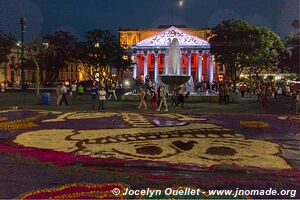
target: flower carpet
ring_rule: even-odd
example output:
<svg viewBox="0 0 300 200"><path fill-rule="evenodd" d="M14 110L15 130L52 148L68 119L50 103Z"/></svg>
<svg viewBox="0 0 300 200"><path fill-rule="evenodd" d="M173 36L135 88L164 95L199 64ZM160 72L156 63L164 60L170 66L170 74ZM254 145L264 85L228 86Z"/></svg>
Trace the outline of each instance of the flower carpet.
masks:
<svg viewBox="0 0 300 200"><path fill-rule="evenodd" d="M126 188L138 189L153 188L159 189L180 187L199 188L203 191L200 196L166 196L162 194L155 197L160 199L171 198L178 199L187 198L204 199L225 197L207 195L208 190L215 189L254 189L299 190L300 186L299 156L299 118L290 116L202 114L142 113L94 112L64 112L37 110L17 110L13 111L0 111L0 162L5 164L0 167L1 183L0 198L43 199L53 198L62 199L122 199L129 198L150 199L147 195L128 196L124 195L114 195L111 190L118 188L121 192ZM236 198L243 199L267 197L263 195L253 196L242 195L237 197L227 196L227 198ZM295 196L300 198L300 191Z"/></svg>

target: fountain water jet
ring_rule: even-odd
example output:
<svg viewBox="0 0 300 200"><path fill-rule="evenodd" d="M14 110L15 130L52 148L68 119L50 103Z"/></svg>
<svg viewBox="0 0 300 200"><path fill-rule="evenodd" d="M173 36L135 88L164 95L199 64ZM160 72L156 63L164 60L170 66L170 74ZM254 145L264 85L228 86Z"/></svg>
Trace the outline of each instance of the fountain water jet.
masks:
<svg viewBox="0 0 300 200"><path fill-rule="evenodd" d="M189 81L191 77L182 73L181 68L181 62L180 64L181 58L181 53L178 39L174 38L171 43L169 47L168 56L167 54L166 61L165 70L163 75L160 75L160 78L161 82L169 86L170 93L174 88L184 84Z"/></svg>

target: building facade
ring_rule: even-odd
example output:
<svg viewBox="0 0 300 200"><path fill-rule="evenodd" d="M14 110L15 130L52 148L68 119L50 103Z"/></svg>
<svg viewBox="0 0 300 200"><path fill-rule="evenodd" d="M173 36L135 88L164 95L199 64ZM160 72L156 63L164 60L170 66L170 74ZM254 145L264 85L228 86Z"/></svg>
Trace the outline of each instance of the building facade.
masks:
<svg viewBox="0 0 300 200"><path fill-rule="evenodd" d="M146 80L146 76L154 82L159 82L159 75L166 73L165 69L166 61L166 57L170 43L174 38L178 39L182 56L181 57L181 72L192 77L194 82L211 82L218 79L218 74L223 73L219 71L219 68L213 60L213 56L210 52L210 45L207 41L210 34L210 29L195 29L171 26L172 27L161 27L153 29L139 29L135 30L129 29L122 29L119 31L120 37L120 43L123 48L127 49L128 57L133 59L134 64L132 77L136 79Z"/></svg>

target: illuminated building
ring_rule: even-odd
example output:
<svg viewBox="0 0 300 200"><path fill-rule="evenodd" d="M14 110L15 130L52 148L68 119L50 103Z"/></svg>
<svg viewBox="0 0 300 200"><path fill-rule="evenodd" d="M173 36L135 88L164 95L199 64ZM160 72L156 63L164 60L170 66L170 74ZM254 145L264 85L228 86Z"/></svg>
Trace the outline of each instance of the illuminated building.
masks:
<svg viewBox="0 0 300 200"><path fill-rule="evenodd" d="M176 26L166 27L161 26L161 27L150 29L139 29L135 30L129 29L119 29L120 39L120 43L123 48L127 49L128 56L133 59L134 66L132 76L136 79L145 79L147 75L152 81L157 82L160 74L164 74L165 59L169 46L169 45L173 38L178 38L181 52L182 52L181 67L181 71L185 74L192 76L194 82L202 81L211 82L218 79L219 69L213 60L213 56L210 52L210 45L207 41L210 34L210 29L192 29L181 26L175 27Z"/></svg>

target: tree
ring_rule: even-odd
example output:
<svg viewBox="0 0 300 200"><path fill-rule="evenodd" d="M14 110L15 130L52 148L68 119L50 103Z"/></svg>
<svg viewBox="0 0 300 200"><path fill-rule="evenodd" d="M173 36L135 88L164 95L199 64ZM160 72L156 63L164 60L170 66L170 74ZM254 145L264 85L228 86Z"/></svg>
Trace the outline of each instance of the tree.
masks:
<svg viewBox="0 0 300 200"><path fill-rule="evenodd" d="M48 45L38 40L33 40L25 44L25 49L28 54L28 55L25 60L25 66L34 66L35 72L35 79L36 95L39 95L39 91L41 72L42 72L47 69L44 68L44 62L46 62L48 54L49 54Z"/></svg>
<svg viewBox="0 0 300 200"><path fill-rule="evenodd" d="M131 58L129 57L128 56L126 60L124 57L125 53L123 48L122 48L119 44L117 53L116 55L112 62L114 67L117 69L117 73L119 74L121 79L123 79L124 72L125 73L133 70L133 63Z"/></svg>
<svg viewBox="0 0 300 200"><path fill-rule="evenodd" d="M43 39L44 42L48 44L47 57L43 60L45 68L48 72L50 75L50 79L51 81L55 81L58 77L59 72L63 67L67 66L67 63L70 62L74 61L78 58L79 54L79 50L80 44L79 39L72 35L72 34L68 32L58 31L60 32L55 32L52 34L46 35Z"/></svg>
<svg viewBox="0 0 300 200"><path fill-rule="evenodd" d="M3 33L5 32L0 31L0 63L7 62L8 60L7 56L11 53L11 49L13 48L15 44L15 40L13 36Z"/></svg>
<svg viewBox="0 0 300 200"><path fill-rule="evenodd" d="M283 71L284 70L286 70L293 73L299 73L299 58L300 60L299 49L300 36L299 27L299 20L294 20L292 24L291 25L295 28L296 32L297 33L292 34L292 33L287 36L286 39L287 51L282 54L282 63L281 63Z"/></svg>
<svg viewBox="0 0 300 200"><path fill-rule="evenodd" d="M284 43L280 39L280 37L271 31L265 28L255 26L241 20L226 20L215 27L212 31L212 36L210 40L212 53L214 54L218 63L225 66L226 70L226 74L229 74L234 82L236 81L242 71L247 71L251 74L252 73L257 74L264 70L270 70L275 69L280 59L280 55L284 50Z"/></svg>
<svg viewBox="0 0 300 200"><path fill-rule="evenodd" d="M111 74L111 68L113 67L117 69L121 74L128 69L130 69L131 64L131 60L127 60L123 59L124 51L120 46L117 38L110 32L106 30L97 29L86 32L86 41L82 43L81 48L80 60L81 64L85 66L85 70L87 74L89 74L90 78L104 82L108 79Z"/></svg>
<svg viewBox="0 0 300 200"><path fill-rule="evenodd" d="M244 61L250 53L254 51L254 45L253 40L256 36L252 26L246 22L241 20L225 20L214 28L213 28L211 33L211 37L209 41L211 45L211 51L214 55L216 60L220 65L225 66L226 72L226 76L230 75L232 80L235 82L237 78L243 70L244 66Z"/></svg>
<svg viewBox="0 0 300 200"><path fill-rule="evenodd" d="M244 64L246 69L251 77L252 73L256 75L256 79L258 79L258 74L262 72L273 72L277 71L280 62L281 56L286 50L285 44L280 38L280 37L273 32L266 28L262 27L253 27L253 29L256 33L256 37L254 40L254 51L249 53L246 58Z"/></svg>

